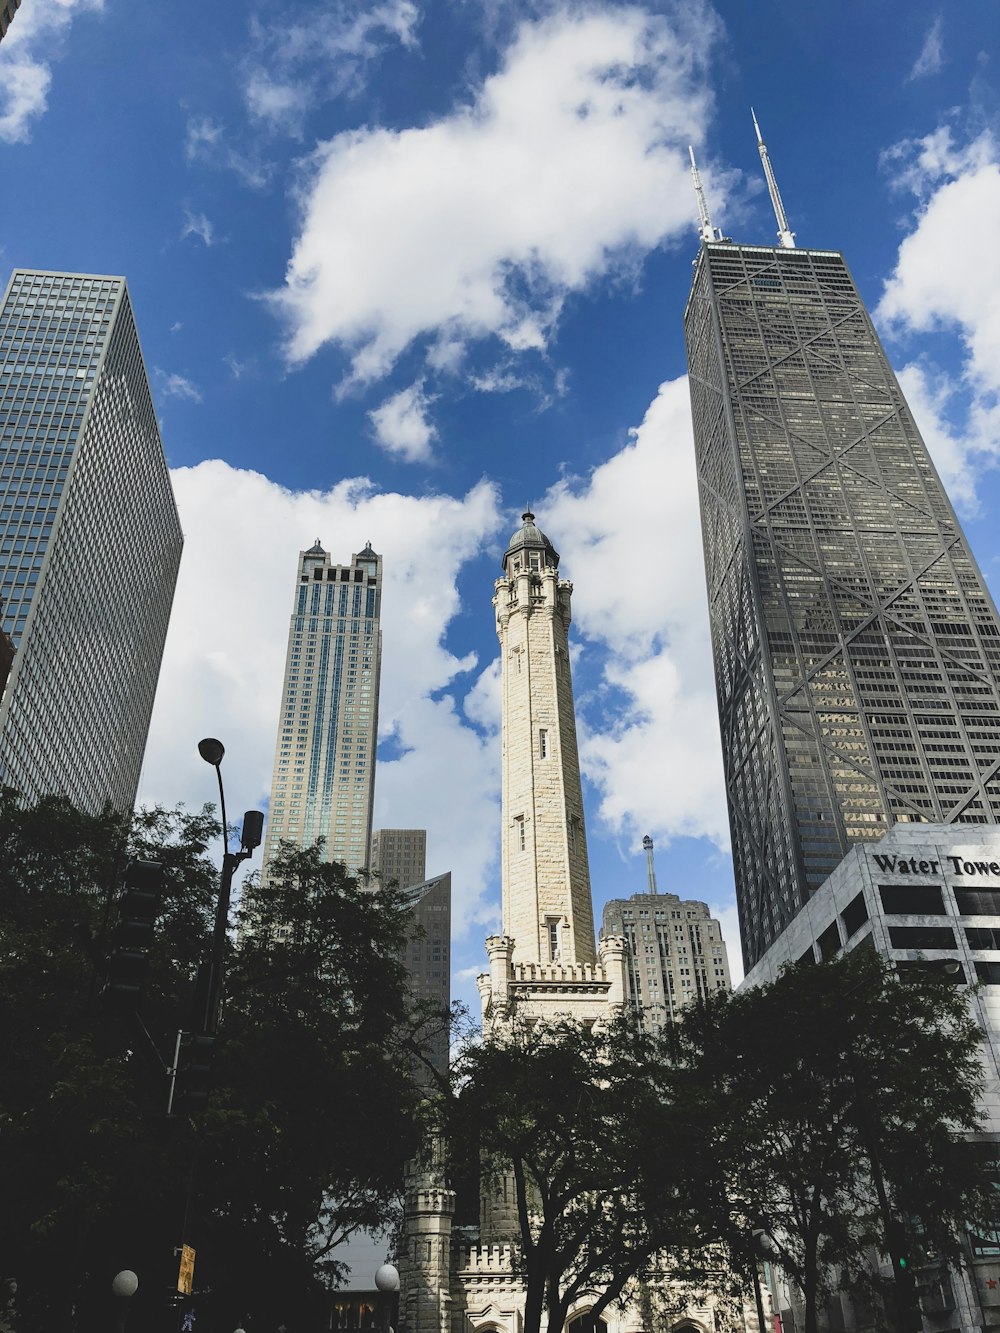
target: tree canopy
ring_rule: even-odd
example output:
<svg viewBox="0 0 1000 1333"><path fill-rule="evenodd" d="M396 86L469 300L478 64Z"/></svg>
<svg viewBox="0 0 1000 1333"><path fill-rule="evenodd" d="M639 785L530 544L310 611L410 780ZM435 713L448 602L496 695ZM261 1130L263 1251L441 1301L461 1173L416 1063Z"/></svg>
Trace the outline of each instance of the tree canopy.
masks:
<svg viewBox="0 0 1000 1333"><path fill-rule="evenodd" d="M957 1257L969 1221L990 1211L992 1186L973 1142L979 1119L981 1031L971 1014L966 990L951 986L931 971L898 977L889 963L870 953L846 955L825 964L788 967L772 984L715 997L687 1009L679 1033L678 1053L721 1186L726 1215L718 1221L735 1255L751 1261L753 1232L762 1233L769 1252L804 1294L807 1333L815 1333L819 1308L830 1293L832 1279L870 1302L881 1286L871 1255L905 1248L912 1266L929 1257Z"/></svg>
<svg viewBox="0 0 1000 1333"><path fill-rule="evenodd" d="M214 1308L234 1317L251 1308L291 1324L296 1310L315 1308L336 1269L336 1245L357 1228L382 1225L392 1214L406 1161L421 1139L420 1090L413 1074L421 1017L412 1013L400 953L407 927L405 907L394 890L359 883L317 849L284 847L263 887L255 875L243 883L241 947L228 943L225 999L215 1055L214 1088L206 1110L196 1119L166 1117L167 1077L178 1029L188 1029L197 967L210 938L219 875L209 851L220 830L212 810L88 816L53 798L25 810L7 793L0 795L0 1193L0 1251L4 1275L18 1279L19 1330L85 1328L100 1309L115 1271L132 1267L141 1277L137 1299L150 1328L175 1284L181 1233L197 1250L195 1290L212 1288ZM142 1023L102 1002L96 964L106 947L122 873L129 858L162 861L168 872L141 1012Z"/></svg>

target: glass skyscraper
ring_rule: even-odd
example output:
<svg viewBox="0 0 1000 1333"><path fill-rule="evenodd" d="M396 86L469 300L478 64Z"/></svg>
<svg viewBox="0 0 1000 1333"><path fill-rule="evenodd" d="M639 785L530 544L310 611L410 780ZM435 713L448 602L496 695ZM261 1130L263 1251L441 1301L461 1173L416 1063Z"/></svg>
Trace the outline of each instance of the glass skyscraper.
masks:
<svg viewBox="0 0 1000 1333"><path fill-rule="evenodd" d="M324 837L327 857L345 862L351 871L368 866L372 819L381 655L380 610L382 574L381 558L367 545L347 566L335 565L319 542L299 556L289 636L279 729L272 778L270 811L264 856L265 868L282 838L304 847Z"/></svg>
<svg viewBox="0 0 1000 1333"><path fill-rule="evenodd" d="M181 552L182 535L127 288L123 278L16 270L0 307L0 616L16 650L0 706L0 783L16 788L26 799L61 792L88 811L99 811L107 800L122 811L134 804Z"/></svg>
<svg viewBox="0 0 1000 1333"><path fill-rule="evenodd" d="M741 929L746 965L752 965L853 846L905 821L994 823L1000 820L1000 626L998 614L842 255L832 251L796 249L773 188L781 246L744 246L715 239L702 204L703 238L685 318L706 573Z"/></svg>

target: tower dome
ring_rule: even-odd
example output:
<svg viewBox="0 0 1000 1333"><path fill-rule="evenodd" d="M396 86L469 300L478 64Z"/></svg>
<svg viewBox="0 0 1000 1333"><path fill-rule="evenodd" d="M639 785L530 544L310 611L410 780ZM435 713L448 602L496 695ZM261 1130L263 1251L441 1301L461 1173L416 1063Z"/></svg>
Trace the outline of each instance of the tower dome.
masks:
<svg viewBox="0 0 1000 1333"><path fill-rule="evenodd" d="M534 515L529 509L522 514L522 525L512 536L502 562L503 571L509 574L512 568L510 561L515 560L515 568L531 568L531 555L536 555L538 562L536 568L546 567L557 568L559 563L559 555L549 540L534 523ZM516 563L523 560L523 564Z"/></svg>

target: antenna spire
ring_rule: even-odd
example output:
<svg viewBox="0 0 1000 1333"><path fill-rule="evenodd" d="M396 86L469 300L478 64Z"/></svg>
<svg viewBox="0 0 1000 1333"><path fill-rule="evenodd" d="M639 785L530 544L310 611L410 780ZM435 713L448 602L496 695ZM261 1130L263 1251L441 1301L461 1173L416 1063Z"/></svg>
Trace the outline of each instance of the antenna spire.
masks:
<svg viewBox="0 0 1000 1333"><path fill-rule="evenodd" d="M755 129L759 151L770 196L778 227L779 245L783 248L795 248L795 234L789 229L788 222L766 146L753 107L751 113Z"/></svg>
<svg viewBox="0 0 1000 1333"><path fill-rule="evenodd" d="M658 891L653 863L653 841L648 834L644 836L642 844L646 854L647 868L647 881L649 894L656 895Z"/></svg>
<svg viewBox="0 0 1000 1333"><path fill-rule="evenodd" d="M699 234L703 242L708 243L722 241L722 235L721 230L712 226L699 171L696 162L693 147L689 145L689 153L691 165L691 172L698 204L699 220Z"/></svg>

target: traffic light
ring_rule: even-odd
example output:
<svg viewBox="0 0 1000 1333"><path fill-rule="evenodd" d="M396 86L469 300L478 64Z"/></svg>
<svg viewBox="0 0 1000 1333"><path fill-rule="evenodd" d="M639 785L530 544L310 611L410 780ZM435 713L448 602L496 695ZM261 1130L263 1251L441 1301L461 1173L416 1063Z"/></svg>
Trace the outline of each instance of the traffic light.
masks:
<svg viewBox="0 0 1000 1333"><path fill-rule="evenodd" d="M216 1038L212 1035L183 1032L179 1034L176 1065L173 1073L167 1111L168 1115L194 1115L203 1110L207 1102L211 1086L213 1061Z"/></svg>
<svg viewBox="0 0 1000 1333"><path fill-rule="evenodd" d="M126 869L116 925L112 935L107 967L106 995L119 1002L134 1007L138 1001L146 976L164 884L164 868L160 862L134 861Z"/></svg>

